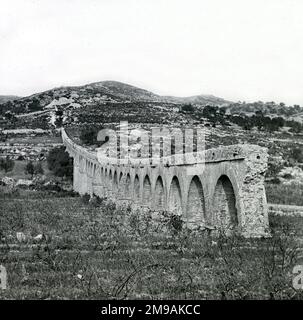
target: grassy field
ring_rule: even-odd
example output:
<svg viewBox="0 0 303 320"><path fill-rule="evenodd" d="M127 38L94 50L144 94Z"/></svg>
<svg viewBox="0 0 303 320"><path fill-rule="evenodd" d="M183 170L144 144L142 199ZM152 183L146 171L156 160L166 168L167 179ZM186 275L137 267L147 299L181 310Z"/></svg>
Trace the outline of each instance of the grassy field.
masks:
<svg viewBox="0 0 303 320"><path fill-rule="evenodd" d="M280 184L266 184L265 187L266 191L267 201L270 203L280 204L293 205L303 206L303 185L295 184L290 185Z"/></svg>
<svg viewBox="0 0 303 320"><path fill-rule="evenodd" d="M296 218L271 217L271 226L273 234L272 239L246 240L236 236L228 238L223 235L215 238L203 232L190 232L180 228L181 222L165 213L156 215L151 212L132 212L126 208L117 210L114 204L103 201L88 203L86 198L72 197L47 197L42 193L38 193L33 196L0 199L0 233L1 239L0 264L4 265L8 272L9 289L0 291L0 299L144 299L255 299L259 298L274 299L302 298L302 294L294 290L291 285L293 266L301 261L298 239L302 237L303 223L302 219ZM23 232L27 238L21 243L16 240L16 232ZM40 243L32 238L41 233L47 235Z"/></svg>
<svg viewBox="0 0 303 320"><path fill-rule="evenodd" d="M12 171L6 172L2 170L0 170L0 178L5 177L10 177L16 179L16 180L21 179L31 179L31 175L25 173L25 168L27 164L30 161L20 160L15 160L14 163L14 167ZM42 166L44 171L44 175L51 177L53 177L53 176L52 172L48 169L47 162L45 161L41 161Z"/></svg>
<svg viewBox="0 0 303 320"><path fill-rule="evenodd" d="M46 135L36 136L31 136L27 135L16 137L9 137L6 142L7 143L20 144L29 144L33 145L44 144L58 144L62 143L62 140L60 135L56 136L48 135L44 134Z"/></svg>

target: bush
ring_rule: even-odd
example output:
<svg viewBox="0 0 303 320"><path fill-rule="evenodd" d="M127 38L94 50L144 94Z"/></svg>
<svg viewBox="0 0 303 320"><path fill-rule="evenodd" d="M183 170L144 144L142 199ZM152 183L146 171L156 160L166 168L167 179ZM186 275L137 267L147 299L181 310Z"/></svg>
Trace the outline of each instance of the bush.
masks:
<svg viewBox="0 0 303 320"><path fill-rule="evenodd" d="M30 242L38 234L43 234L43 241L32 248L28 255L28 249L9 250L3 246L2 251L7 250L8 254L2 255L0 263L4 262L10 275L10 288L0 293L1 298L12 299L29 298L50 299L201 299L302 299L302 292L292 289L292 269L298 262L300 240L295 233L284 221L290 217L275 217L271 224L272 238L266 239L246 239L236 235L227 237L223 232L214 236L201 231L191 231L185 228L178 232L155 232L154 218L155 212L136 211L131 213L125 208L117 208L110 201L102 202L98 210L89 204L89 195L82 196L89 205L83 206L80 199L57 198L47 199L41 194L37 199L4 199L0 208L0 228L1 240L16 244L16 232L22 232L29 237ZM165 227L160 230L166 230L168 221L179 226L179 217L172 218L169 214L159 212L158 217L166 216L159 223ZM299 229L298 216L292 224L293 228Z"/></svg>
<svg viewBox="0 0 303 320"><path fill-rule="evenodd" d="M83 129L82 130L80 134L80 139L83 144L90 145L99 145L101 144L97 141L97 137L98 133L103 127L100 127L90 126Z"/></svg>
<svg viewBox="0 0 303 320"><path fill-rule="evenodd" d="M65 151L65 147L61 146L63 147L57 147L51 150L50 151L47 157L48 168L57 176L60 177L72 178L73 176L73 159L69 157L68 153Z"/></svg>
<svg viewBox="0 0 303 320"><path fill-rule="evenodd" d="M82 197L81 195L81 200L83 204L88 204L90 200L90 198L91 198L89 194L85 193Z"/></svg>
<svg viewBox="0 0 303 320"><path fill-rule="evenodd" d="M174 231L178 232L182 230L183 226L183 221L180 215L172 215L170 218L169 223L169 227Z"/></svg>
<svg viewBox="0 0 303 320"><path fill-rule="evenodd" d="M34 169L34 173L38 175L38 174L42 174L40 175L44 174L44 170L42 166L41 162L39 162L35 165Z"/></svg>
<svg viewBox="0 0 303 320"><path fill-rule="evenodd" d="M28 162L25 168L25 173L31 175L31 177L32 179L34 175L43 174L44 172L44 170L40 162L39 162L36 164L35 164L31 161L29 162Z"/></svg>
<svg viewBox="0 0 303 320"><path fill-rule="evenodd" d="M25 168L25 173L31 175L31 177L32 179L35 171L34 165L32 161L31 161L29 162L28 162Z"/></svg>
<svg viewBox="0 0 303 320"><path fill-rule="evenodd" d="M89 204L94 207L98 207L102 205L105 199L106 198L102 198L96 195L92 195L94 196L89 199Z"/></svg>
<svg viewBox="0 0 303 320"><path fill-rule="evenodd" d="M182 105L181 110L185 112L194 112L195 110L195 108L190 104L184 104L186 105Z"/></svg>
<svg viewBox="0 0 303 320"><path fill-rule="evenodd" d="M294 148L291 153L291 157L297 162L301 162L299 163L303 162L303 153L302 148Z"/></svg>
<svg viewBox="0 0 303 320"><path fill-rule="evenodd" d="M270 178L269 183L274 184L280 184L281 182L279 178L277 177L271 179Z"/></svg>
<svg viewBox="0 0 303 320"><path fill-rule="evenodd" d="M0 163L0 169L5 171L5 173L6 173L13 170L15 162L7 156L5 157L7 158L1 158Z"/></svg>

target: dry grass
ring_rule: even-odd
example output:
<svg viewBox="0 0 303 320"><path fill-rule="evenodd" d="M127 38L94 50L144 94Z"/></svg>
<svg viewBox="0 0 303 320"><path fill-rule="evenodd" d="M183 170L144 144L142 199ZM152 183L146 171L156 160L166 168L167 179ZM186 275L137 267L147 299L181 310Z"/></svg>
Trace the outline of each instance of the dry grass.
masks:
<svg viewBox="0 0 303 320"><path fill-rule="evenodd" d="M23 179L31 179L31 175L25 173L25 168L28 162L29 161L23 160L18 160L14 161L15 164L13 170L6 173L5 171L1 170L0 171L0 179L4 177L10 177L16 179L14 180ZM42 161L41 163L44 171L44 175L49 176L49 177L53 176L52 172L48 169L46 161Z"/></svg>
<svg viewBox="0 0 303 320"><path fill-rule="evenodd" d="M85 203L79 198L45 198L42 194L40 198L2 199L0 209L1 256L0 263L6 266L8 273L9 289L0 293L1 299L125 299L132 298L163 299L208 299L303 298L291 286L291 272L293 265L297 263L297 241L289 235L289 230L285 229L285 222L274 217L272 224L275 231L273 239L246 240L238 237L226 238L223 234L218 238L214 238L202 232L179 231L174 228L169 217L165 214L154 217L152 212L131 212L126 208L117 210L112 203ZM42 243L36 244L31 237L43 232L48 236ZM16 232L24 232L28 240L21 244L16 241Z"/></svg>
<svg viewBox="0 0 303 320"><path fill-rule="evenodd" d="M266 190L267 200L270 203L281 204L294 205L303 206L303 185L295 184L288 185L282 184L266 184L265 186Z"/></svg>

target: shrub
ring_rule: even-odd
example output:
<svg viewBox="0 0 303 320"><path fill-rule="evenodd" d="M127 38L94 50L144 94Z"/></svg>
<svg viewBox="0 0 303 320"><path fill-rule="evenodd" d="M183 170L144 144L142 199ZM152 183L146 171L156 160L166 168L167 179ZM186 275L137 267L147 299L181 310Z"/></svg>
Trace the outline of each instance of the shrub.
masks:
<svg viewBox="0 0 303 320"><path fill-rule="evenodd" d="M302 161L303 163L303 153L302 148L294 148L291 153L291 157L296 161L301 163Z"/></svg>
<svg viewBox="0 0 303 320"><path fill-rule="evenodd" d="M35 165L34 169L34 173L37 174L44 174L44 170L42 166L41 162L39 162Z"/></svg>
<svg viewBox="0 0 303 320"><path fill-rule="evenodd" d="M14 161L7 156L5 158L1 158L0 163L0 169L5 171L5 173L6 173L13 170L14 166Z"/></svg>
<svg viewBox="0 0 303 320"><path fill-rule="evenodd" d="M31 175L31 179L33 177L35 170L34 165L32 161L28 162L25 168L25 173Z"/></svg>
<svg viewBox="0 0 303 320"><path fill-rule="evenodd" d="M83 128L80 134L80 139L83 144L90 145L100 145L103 143L98 142L97 139L98 132L102 129L104 128L101 126L95 127L97 126L91 126Z"/></svg>
<svg viewBox="0 0 303 320"><path fill-rule="evenodd" d="M169 220L168 224L170 228L171 229L176 232L178 232L182 230L183 226L183 221L181 216L179 215L171 215L170 219Z"/></svg>
<svg viewBox="0 0 303 320"><path fill-rule="evenodd" d="M95 195L92 196L94 197L90 197L89 202L90 205L94 207L98 207L102 205L105 199L106 198L100 198L99 196Z"/></svg>
<svg viewBox="0 0 303 320"><path fill-rule="evenodd" d="M186 105L182 105L181 110L185 112L194 112L195 110L195 108L190 104L184 104Z"/></svg>
<svg viewBox="0 0 303 320"><path fill-rule="evenodd" d="M81 200L83 204L88 204L90 200L91 196L89 194L85 193L85 194L81 196Z"/></svg>
<svg viewBox="0 0 303 320"><path fill-rule="evenodd" d="M69 157L68 153L65 151L65 147L57 147L49 151L47 158L48 167L56 176L61 177L72 178L73 174L73 159Z"/></svg>

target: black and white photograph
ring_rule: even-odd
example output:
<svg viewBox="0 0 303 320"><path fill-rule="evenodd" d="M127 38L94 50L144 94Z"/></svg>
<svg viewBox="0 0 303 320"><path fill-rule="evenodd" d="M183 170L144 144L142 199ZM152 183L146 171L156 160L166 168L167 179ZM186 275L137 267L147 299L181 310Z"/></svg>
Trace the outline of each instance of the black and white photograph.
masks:
<svg viewBox="0 0 303 320"><path fill-rule="evenodd" d="M303 300L303 2L299 0L51 0L0 0L0 305L5 300L93 300L99 303L97 320L115 315L130 319L136 315L202 315L204 302L211 300ZM128 305L142 300L145 306Z"/></svg>

